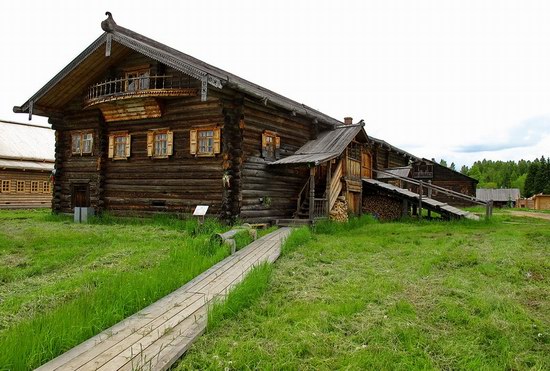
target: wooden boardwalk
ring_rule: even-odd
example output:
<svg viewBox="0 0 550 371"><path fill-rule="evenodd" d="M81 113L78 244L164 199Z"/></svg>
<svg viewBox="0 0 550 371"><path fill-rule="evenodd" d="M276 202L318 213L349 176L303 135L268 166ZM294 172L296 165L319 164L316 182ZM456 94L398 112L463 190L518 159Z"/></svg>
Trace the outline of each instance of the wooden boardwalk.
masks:
<svg viewBox="0 0 550 371"><path fill-rule="evenodd" d="M238 284L253 267L266 261L273 262L278 258L282 241L290 232L290 228L281 228L261 238L215 265L177 290L128 318L86 341L42 366L37 370L164 370L170 367L204 331L206 326L208 306L215 298L223 298L231 288Z"/></svg>

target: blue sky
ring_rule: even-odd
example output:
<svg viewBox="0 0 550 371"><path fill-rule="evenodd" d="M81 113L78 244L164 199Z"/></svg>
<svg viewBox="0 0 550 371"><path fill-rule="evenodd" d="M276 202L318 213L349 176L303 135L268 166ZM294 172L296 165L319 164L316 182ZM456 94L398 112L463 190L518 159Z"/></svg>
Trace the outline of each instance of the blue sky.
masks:
<svg viewBox="0 0 550 371"><path fill-rule="evenodd" d="M413 0L313 1L293 0L265 1L156 1L154 10L148 11L151 2L133 0L80 2L63 0L53 2L21 0L0 2L2 66L4 72L3 87L0 91L0 119L26 121L26 115L14 115L11 108L24 102L101 34L100 23L109 9L119 24L340 119L346 116L365 120L367 133L422 157L443 158L460 166L481 159L506 160L533 159L550 153L550 50L548 46L550 1L544 0ZM41 117L35 117L36 122L45 122Z"/></svg>

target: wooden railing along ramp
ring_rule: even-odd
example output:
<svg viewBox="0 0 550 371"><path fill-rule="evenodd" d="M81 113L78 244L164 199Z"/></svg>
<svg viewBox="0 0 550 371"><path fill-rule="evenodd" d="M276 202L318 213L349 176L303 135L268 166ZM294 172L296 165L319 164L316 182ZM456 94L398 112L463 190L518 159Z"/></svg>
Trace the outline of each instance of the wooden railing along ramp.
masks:
<svg viewBox="0 0 550 371"><path fill-rule="evenodd" d="M40 367L39 370L167 370L205 330L209 305L218 298L224 298L231 289L242 280L253 267L265 262L273 262L279 257L282 242L290 232L290 228L281 228L261 238L215 265L177 290L119 323L88 340Z"/></svg>

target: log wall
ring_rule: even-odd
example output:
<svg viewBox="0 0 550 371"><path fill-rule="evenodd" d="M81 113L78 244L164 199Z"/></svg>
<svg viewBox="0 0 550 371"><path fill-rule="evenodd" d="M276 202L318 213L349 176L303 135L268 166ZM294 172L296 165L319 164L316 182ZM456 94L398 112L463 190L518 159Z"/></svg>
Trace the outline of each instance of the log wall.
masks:
<svg viewBox="0 0 550 371"><path fill-rule="evenodd" d="M10 180L10 188L8 192L3 192L0 188L0 209L33 208L38 208L51 207L52 199L52 190L50 182L50 171L39 171L10 169L0 170L0 187L3 180ZM38 188L35 192L31 190L31 182L38 182ZM18 189L17 182L24 182L24 190ZM47 183L49 188L44 189L44 183Z"/></svg>
<svg viewBox="0 0 550 371"><path fill-rule="evenodd" d="M271 161L263 158L261 152L261 137L264 130L275 131L280 137L280 148L281 158L292 154L309 140L313 138L314 132L312 123L284 112L251 101L245 100L243 110L244 124L243 135L242 195L241 211L240 215L242 219L257 222L265 222L280 218L290 218L296 210L296 204L299 192L309 178L309 171L306 167L268 166Z"/></svg>

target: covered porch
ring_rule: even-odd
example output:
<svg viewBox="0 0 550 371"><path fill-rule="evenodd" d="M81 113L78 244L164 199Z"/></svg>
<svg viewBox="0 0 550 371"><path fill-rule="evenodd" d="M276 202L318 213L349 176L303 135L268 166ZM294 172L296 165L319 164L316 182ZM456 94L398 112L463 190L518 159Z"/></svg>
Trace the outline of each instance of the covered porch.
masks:
<svg viewBox="0 0 550 371"><path fill-rule="evenodd" d="M277 220L279 225L310 224L319 219L329 218L339 200L346 205L346 218L348 212L357 215L361 213L362 187L361 178L371 178L371 154L367 147L368 138L363 128L363 122L353 125L344 125L327 132L321 133L318 138L308 142L298 150L295 154L272 163L271 166L282 166L305 167L309 168L309 175L298 195L296 201L296 209L292 219ZM337 212L343 212L341 206Z"/></svg>

